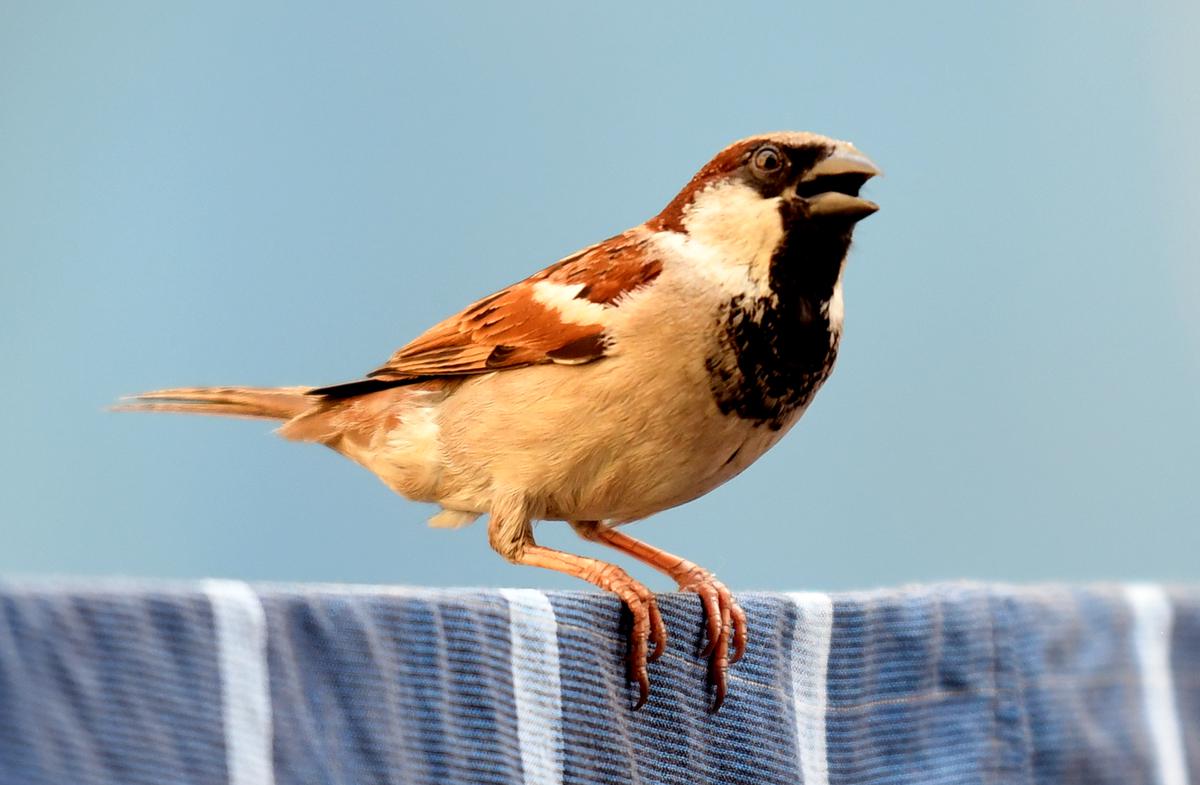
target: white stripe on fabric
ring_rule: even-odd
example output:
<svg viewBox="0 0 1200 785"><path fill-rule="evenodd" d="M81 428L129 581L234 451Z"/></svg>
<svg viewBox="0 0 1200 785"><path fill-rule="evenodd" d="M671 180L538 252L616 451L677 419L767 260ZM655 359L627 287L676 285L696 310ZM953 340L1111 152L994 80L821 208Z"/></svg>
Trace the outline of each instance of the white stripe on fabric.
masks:
<svg viewBox="0 0 1200 785"><path fill-rule="evenodd" d="M553 607L543 592L527 589L500 589L509 605L512 675L518 734L525 785L557 785L562 782L563 760L562 705L556 619Z"/></svg>
<svg viewBox="0 0 1200 785"><path fill-rule="evenodd" d="M268 679L267 634L264 610L258 597L248 584L239 581L212 580L204 582L203 587L212 607L221 682L228 785L269 785L274 782L272 714Z"/></svg>
<svg viewBox="0 0 1200 785"><path fill-rule="evenodd" d="M1162 587L1155 585L1131 585L1126 588L1126 597L1134 613L1133 642L1139 666L1142 686L1143 706L1157 763L1157 782L1161 785L1188 785L1188 774L1183 751L1182 736L1176 704L1170 661L1170 644L1173 619L1173 610L1169 599Z"/></svg>
<svg viewBox="0 0 1200 785"><path fill-rule="evenodd" d="M797 607L796 626L794 630L791 657L791 678L799 764L804 785L829 785L826 750L827 668L832 634L833 608L831 596L823 593L792 593L788 596Z"/></svg>

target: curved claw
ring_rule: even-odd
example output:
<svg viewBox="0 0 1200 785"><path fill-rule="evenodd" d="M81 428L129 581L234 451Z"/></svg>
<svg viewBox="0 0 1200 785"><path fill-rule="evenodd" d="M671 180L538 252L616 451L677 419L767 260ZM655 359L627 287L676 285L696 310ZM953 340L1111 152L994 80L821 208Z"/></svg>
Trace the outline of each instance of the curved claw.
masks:
<svg viewBox="0 0 1200 785"><path fill-rule="evenodd" d="M714 714L722 707L727 693L727 679L728 657L716 657L710 660L709 679L714 687L714 699L707 712Z"/></svg>
<svg viewBox="0 0 1200 785"><path fill-rule="evenodd" d="M707 642L699 655L709 659L708 678L714 689L714 700L709 710L714 713L722 706L728 691L727 678L729 665L741 659L745 651L747 636L747 626L746 615L725 585L710 572L694 565L689 565L687 572L680 581L680 590L696 593L700 598L705 611ZM730 656L731 627L732 633L733 652Z"/></svg>
<svg viewBox="0 0 1200 785"><path fill-rule="evenodd" d="M648 700L650 687L648 676L644 667L636 678L639 690L639 696L632 709L635 711L643 707Z"/></svg>
<svg viewBox="0 0 1200 785"><path fill-rule="evenodd" d="M666 630L660 614L655 596L643 585L635 581L618 568L612 567L612 575L617 578L607 587L619 596L631 613L633 622L629 638L628 669L628 679L638 684L639 696L634 706L635 711L647 703L650 689L647 664L657 659L666 648Z"/></svg>
<svg viewBox="0 0 1200 785"><path fill-rule="evenodd" d="M639 685L639 697L634 707L635 710L642 707L647 701L649 693L648 663L651 659L648 652L650 623L649 605L641 598L623 598L633 617L633 624L629 640L628 663L628 678Z"/></svg>

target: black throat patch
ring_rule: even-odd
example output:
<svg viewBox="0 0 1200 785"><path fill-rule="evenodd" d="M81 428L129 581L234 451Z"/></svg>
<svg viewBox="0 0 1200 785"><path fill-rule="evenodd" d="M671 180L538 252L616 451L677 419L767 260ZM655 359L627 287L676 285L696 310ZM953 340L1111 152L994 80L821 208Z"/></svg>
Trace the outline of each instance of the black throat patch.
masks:
<svg viewBox="0 0 1200 785"><path fill-rule="evenodd" d="M833 369L840 337L823 310L832 297L850 242L852 225L821 223L793 211L799 209L784 202L782 209L786 234L770 263L770 295L762 297L736 296L721 308L718 346L706 361L712 392L720 411L777 431L787 424L798 409L806 406Z"/></svg>

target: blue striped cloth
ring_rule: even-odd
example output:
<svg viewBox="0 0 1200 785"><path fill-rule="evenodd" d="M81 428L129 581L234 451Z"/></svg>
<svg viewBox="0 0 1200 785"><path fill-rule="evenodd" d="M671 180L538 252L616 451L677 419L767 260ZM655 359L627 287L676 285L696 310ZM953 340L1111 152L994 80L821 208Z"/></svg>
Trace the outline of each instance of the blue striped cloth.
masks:
<svg viewBox="0 0 1200 785"><path fill-rule="evenodd" d="M217 581L190 585L0 583L0 783L7 785L389 783L880 783L1046 783L1182 785L1200 779L1200 591L1143 586L1084 588L1017 588L959 584L864 593L742 594L752 633L746 658L731 670L729 699L719 715L706 714L705 665L693 655L701 639L701 609L694 595L664 595L661 608L673 638L664 658L650 667L654 692L643 711L629 710L635 696L623 677L622 613L615 599L599 594L537 591L265 586Z"/></svg>

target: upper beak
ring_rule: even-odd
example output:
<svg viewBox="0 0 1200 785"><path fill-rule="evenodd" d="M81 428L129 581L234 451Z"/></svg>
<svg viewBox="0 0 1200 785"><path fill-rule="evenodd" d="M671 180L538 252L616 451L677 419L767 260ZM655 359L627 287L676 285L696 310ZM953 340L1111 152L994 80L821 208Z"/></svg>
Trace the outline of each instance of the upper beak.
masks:
<svg viewBox="0 0 1200 785"><path fill-rule="evenodd" d="M836 150L833 154L817 163L804 174L796 188L796 194L807 201L810 216L837 218L857 222L880 209L874 202L858 197L859 191L868 179L882 173L870 159L852 148Z"/></svg>

